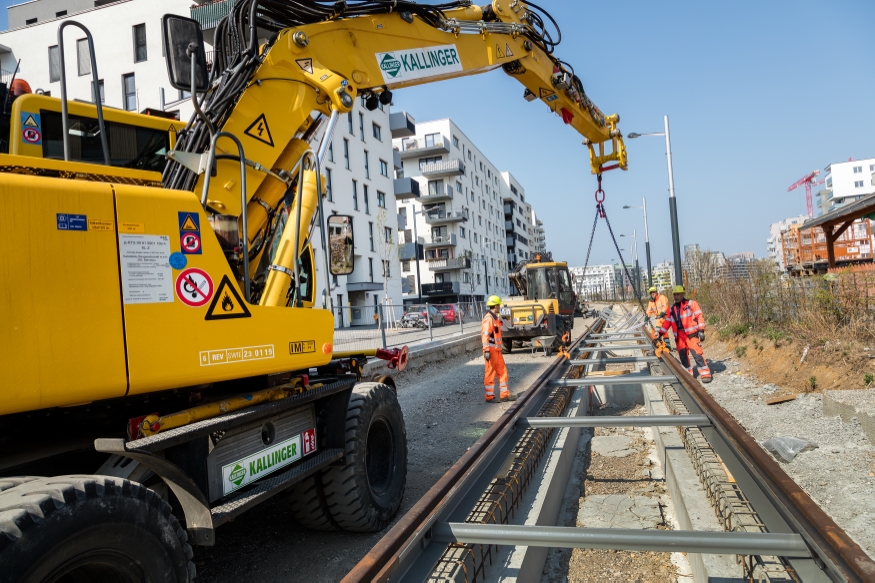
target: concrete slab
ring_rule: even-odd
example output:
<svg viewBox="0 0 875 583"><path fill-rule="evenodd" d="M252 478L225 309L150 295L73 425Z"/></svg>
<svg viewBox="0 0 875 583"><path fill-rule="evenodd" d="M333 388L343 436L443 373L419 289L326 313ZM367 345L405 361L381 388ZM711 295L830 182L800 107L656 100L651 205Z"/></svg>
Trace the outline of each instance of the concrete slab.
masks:
<svg viewBox="0 0 875 583"><path fill-rule="evenodd" d="M875 445L875 389L863 389L861 390L832 390L824 391L822 404L824 416L841 416L842 420L847 422L856 417L864 433L872 444Z"/></svg>
<svg viewBox="0 0 875 583"><path fill-rule="evenodd" d="M625 457L636 452L632 447L632 437L616 435L618 436L599 436L592 438L592 452L602 456L613 457Z"/></svg>
<svg viewBox="0 0 875 583"><path fill-rule="evenodd" d="M613 494L609 495L591 495L584 498L578 513L578 526L588 528L655 529L664 522L658 499L641 496L631 496L623 494Z"/></svg>

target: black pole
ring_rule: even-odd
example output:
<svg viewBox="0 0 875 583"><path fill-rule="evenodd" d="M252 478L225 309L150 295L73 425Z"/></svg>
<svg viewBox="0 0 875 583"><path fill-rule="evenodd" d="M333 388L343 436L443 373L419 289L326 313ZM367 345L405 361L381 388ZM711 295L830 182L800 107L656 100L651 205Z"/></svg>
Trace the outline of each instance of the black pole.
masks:
<svg viewBox="0 0 875 583"><path fill-rule="evenodd" d="M488 285L487 261L485 258L483 262L484 264L484 273L485 293L488 299L489 294Z"/></svg>
<svg viewBox="0 0 875 583"><path fill-rule="evenodd" d="M670 206L670 214L671 222L675 273L676 285L683 285L683 278L679 237L676 198L671 196L669 200Z"/></svg>
<svg viewBox="0 0 875 583"><path fill-rule="evenodd" d="M646 255L646 259L648 272L648 288L653 287L652 272L651 262L650 247L649 240L645 242Z"/></svg>
<svg viewBox="0 0 875 583"><path fill-rule="evenodd" d="M635 265L635 289L637 297L641 298L641 291L640 287L641 283L640 270L640 266L638 260L636 256Z"/></svg>
<svg viewBox="0 0 875 583"><path fill-rule="evenodd" d="M412 206L412 216L414 236L414 251L416 267L416 275L418 294L418 303L422 304L421 278L420 276L419 253L419 246L416 225L416 217L417 211L415 210L415 206Z"/></svg>

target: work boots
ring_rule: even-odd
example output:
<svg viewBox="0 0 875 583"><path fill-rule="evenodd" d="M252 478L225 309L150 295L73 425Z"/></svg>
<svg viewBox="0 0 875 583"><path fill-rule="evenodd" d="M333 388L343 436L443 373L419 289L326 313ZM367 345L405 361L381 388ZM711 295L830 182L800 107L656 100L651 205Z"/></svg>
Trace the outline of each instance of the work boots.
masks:
<svg viewBox="0 0 875 583"><path fill-rule="evenodd" d="M501 399L501 402L509 402L516 401L518 397L518 396L512 393L507 397Z"/></svg>

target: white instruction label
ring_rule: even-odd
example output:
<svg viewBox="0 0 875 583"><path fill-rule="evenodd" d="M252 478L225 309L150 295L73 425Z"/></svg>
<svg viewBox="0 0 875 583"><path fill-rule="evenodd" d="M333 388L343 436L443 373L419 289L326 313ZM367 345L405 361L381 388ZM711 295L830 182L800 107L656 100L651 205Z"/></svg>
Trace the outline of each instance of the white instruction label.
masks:
<svg viewBox="0 0 875 583"><path fill-rule="evenodd" d="M119 234L119 241L121 260L121 269L124 304L172 303L174 298L172 269L169 262L171 252L169 236L157 235Z"/></svg>

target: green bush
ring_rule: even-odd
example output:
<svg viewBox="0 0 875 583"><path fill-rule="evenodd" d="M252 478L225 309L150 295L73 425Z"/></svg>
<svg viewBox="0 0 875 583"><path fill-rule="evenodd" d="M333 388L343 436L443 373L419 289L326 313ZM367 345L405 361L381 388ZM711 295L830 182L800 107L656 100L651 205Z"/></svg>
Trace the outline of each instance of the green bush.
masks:
<svg viewBox="0 0 875 583"><path fill-rule="evenodd" d="M733 337L734 334L731 328L720 328L717 333L718 339L721 341L726 341Z"/></svg>
<svg viewBox="0 0 875 583"><path fill-rule="evenodd" d="M735 353L738 358L742 358L746 353L747 349L747 345L743 345L736 347L735 352Z"/></svg>
<svg viewBox="0 0 875 583"><path fill-rule="evenodd" d="M816 390L817 386L817 381L816 376L811 376L809 379L809 386L811 391L812 391Z"/></svg>
<svg viewBox="0 0 875 583"><path fill-rule="evenodd" d="M749 331L749 327L745 324L736 324L730 327L734 336L742 336L742 338L746 338Z"/></svg>
<svg viewBox="0 0 875 583"><path fill-rule="evenodd" d="M766 337L770 340L774 342L777 347L781 341L787 338L786 334L780 330L769 327L766 332Z"/></svg>
<svg viewBox="0 0 875 583"><path fill-rule="evenodd" d="M706 321L709 325L716 325L720 323L720 319L718 315L711 315L707 316Z"/></svg>
<svg viewBox="0 0 875 583"><path fill-rule="evenodd" d="M875 381L875 375L874 375L870 373L866 373L864 376L864 382L867 387L872 384L873 381Z"/></svg>

